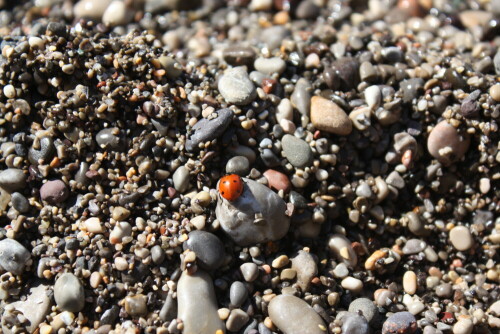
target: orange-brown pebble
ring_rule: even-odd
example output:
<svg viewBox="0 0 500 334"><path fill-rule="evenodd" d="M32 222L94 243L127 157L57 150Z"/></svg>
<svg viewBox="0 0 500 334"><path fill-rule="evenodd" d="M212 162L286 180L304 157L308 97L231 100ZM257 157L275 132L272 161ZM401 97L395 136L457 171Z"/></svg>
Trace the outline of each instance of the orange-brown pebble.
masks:
<svg viewBox="0 0 500 334"><path fill-rule="evenodd" d="M375 265L378 260L383 258L387 256L387 251L383 250L377 250L366 260L365 264L365 268L368 270L373 270L375 269Z"/></svg>
<svg viewBox="0 0 500 334"><path fill-rule="evenodd" d="M263 173L264 177L267 179L269 187L272 189L277 191L282 190L285 192L289 191L291 187L291 183L287 175L272 169L269 169Z"/></svg>

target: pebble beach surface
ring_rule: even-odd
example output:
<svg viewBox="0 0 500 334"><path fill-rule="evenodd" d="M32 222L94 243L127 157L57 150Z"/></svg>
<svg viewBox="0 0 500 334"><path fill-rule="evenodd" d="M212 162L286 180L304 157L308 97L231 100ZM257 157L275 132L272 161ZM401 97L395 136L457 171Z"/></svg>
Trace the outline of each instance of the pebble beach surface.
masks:
<svg viewBox="0 0 500 334"><path fill-rule="evenodd" d="M303 334L484 334L500 332L500 187L500 0L389 0L54 0L0 1L0 333L12 333Z"/></svg>

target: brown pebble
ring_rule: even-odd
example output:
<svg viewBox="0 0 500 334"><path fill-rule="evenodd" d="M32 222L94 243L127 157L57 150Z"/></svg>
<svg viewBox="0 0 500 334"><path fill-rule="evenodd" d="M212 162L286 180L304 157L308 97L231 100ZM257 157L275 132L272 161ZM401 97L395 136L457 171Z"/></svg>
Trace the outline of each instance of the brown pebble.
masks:
<svg viewBox="0 0 500 334"><path fill-rule="evenodd" d="M263 173L264 177L267 179L269 187L272 189L277 191L282 190L287 193L291 188L291 183L287 175L272 169L269 169Z"/></svg>

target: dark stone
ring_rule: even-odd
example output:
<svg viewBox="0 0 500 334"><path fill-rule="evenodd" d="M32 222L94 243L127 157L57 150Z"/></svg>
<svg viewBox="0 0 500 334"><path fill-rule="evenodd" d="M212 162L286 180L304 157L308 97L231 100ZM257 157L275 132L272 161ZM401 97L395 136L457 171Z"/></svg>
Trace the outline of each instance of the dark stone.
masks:
<svg viewBox="0 0 500 334"><path fill-rule="evenodd" d="M187 241L183 243L184 250L190 249L196 253L197 263L203 268L207 270L214 270L220 267L224 260L225 251L224 246L218 237L210 232L202 231L193 231L189 233Z"/></svg>
<svg viewBox="0 0 500 334"><path fill-rule="evenodd" d="M197 149L200 143L213 140L221 136L224 132L231 122L233 117L233 111L229 109L222 109L215 112L218 116L214 118L208 119L204 118L198 121L193 127L193 132L190 136L186 143L186 149L189 151L193 151Z"/></svg>

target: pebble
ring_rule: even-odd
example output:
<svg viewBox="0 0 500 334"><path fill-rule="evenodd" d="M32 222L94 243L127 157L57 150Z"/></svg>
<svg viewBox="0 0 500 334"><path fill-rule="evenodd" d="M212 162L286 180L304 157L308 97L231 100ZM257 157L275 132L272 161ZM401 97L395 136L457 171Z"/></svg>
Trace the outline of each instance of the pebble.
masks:
<svg viewBox="0 0 500 334"><path fill-rule="evenodd" d="M113 0L107 7L102 16L102 21L105 25L113 27L115 26L127 24L132 21L134 12L129 8L128 8L126 3L118 0Z"/></svg>
<svg viewBox="0 0 500 334"><path fill-rule="evenodd" d="M500 75L500 50L498 50L493 59L494 66L496 74L499 75Z"/></svg>
<svg viewBox="0 0 500 334"><path fill-rule="evenodd" d="M284 267L288 265L289 264L289 260L288 256L284 255L280 255L273 260L271 266L274 268L279 269Z"/></svg>
<svg viewBox="0 0 500 334"><path fill-rule="evenodd" d="M360 80L359 75L359 69L360 65L358 60L356 58L348 57L344 57L333 61L332 66L338 73L339 77L341 80L341 87L345 91L350 90L354 88L358 85Z"/></svg>
<svg viewBox="0 0 500 334"><path fill-rule="evenodd" d="M410 79L404 80L400 83L400 87L402 91L403 95L403 102L407 103L410 102L417 97L419 91L424 88L424 83L423 79L419 78L412 78Z"/></svg>
<svg viewBox="0 0 500 334"><path fill-rule="evenodd" d="M341 320L342 324L341 329L342 327L342 333L357 334L370 334L370 327L366 318L362 315L355 313L349 311L342 315Z"/></svg>
<svg viewBox="0 0 500 334"><path fill-rule="evenodd" d="M241 306L244 303L248 296L248 291L244 283L243 283L239 281L235 281L231 284L230 291L230 301L232 306L237 308Z"/></svg>
<svg viewBox="0 0 500 334"><path fill-rule="evenodd" d="M275 193L270 189L263 185L251 179L242 178L245 183L243 193L237 200L231 202L219 196L216 209L216 216L220 223L222 228L234 242L241 246L246 246L262 242L279 240L287 233L290 224L290 220L286 213L286 203Z"/></svg>
<svg viewBox="0 0 500 334"><path fill-rule="evenodd" d="M27 177L21 169L11 168L6 169L0 172L0 186L7 191L10 192L21 190L26 186Z"/></svg>
<svg viewBox="0 0 500 334"><path fill-rule="evenodd" d="M197 262L203 269L210 270L214 270L218 268L223 264L225 253L223 244L217 236L209 232L203 231L193 231L188 234L188 239L183 245L184 250L190 249L196 253Z"/></svg>
<svg viewBox="0 0 500 334"><path fill-rule="evenodd" d="M227 330L231 332L237 332L248 322L250 318L248 314L242 310L240 309L233 309L229 315L229 316L226 322Z"/></svg>
<svg viewBox="0 0 500 334"><path fill-rule="evenodd" d="M352 130L352 122L346 113L335 103L319 96L315 96L311 98L311 121L316 129L342 136L345 136L350 134Z"/></svg>
<svg viewBox="0 0 500 334"><path fill-rule="evenodd" d="M188 189L190 185L189 173L189 169L185 166L181 166L177 168L172 177L174 187L178 192L183 193L188 190Z"/></svg>
<svg viewBox="0 0 500 334"><path fill-rule="evenodd" d="M241 265L240 268L242 275L246 282L251 282L255 281L258 277L259 275L259 271L258 267L255 263L251 262L248 262Z"/></svg>
<svg viewBox="0 0 500 334"><path fill-rule="evenodd" d="M349 274L349 270L345 263L340 263L336 265L333 271L333 275L334 277L342 279L347 277Z"/></svg>
<svg viewBox="0 0 500 334"><path fill-rule="evenodd" d="M248 159L246 157L242 156L235 156L228 160L226 164L226 173L229 174L236 174L241 176L245 176L249 174L250 168L250 163Z"/></svg>
<svg viewBox="0 0 500 334"><path fill-rule="evenodd" d="M248 76L246 69L243 67L235 67L225 71L223 76L219 79L218 86L219 91L226 101L231 104L240 105L247 105L255 99L257 95L254 85Z"/></svg>
<svg viewBox="0 0 500 334"><path fill-rule="evenodd" d="M69 196L69 190L64 182L60 180L54 180L48 181L40 187L40 197L42 200L54 205L60 204L64 202Z"/></svg>
<svg viewBox="0 0 500 334"><path fill-rule="evenodd" d="M56 303L59 308L65 311L74 312L79 312L84 308L85 304L85 295L83 286L80 280L75 276L71 273L65 273L60 276L56 281L54 285L54 298Z"/></svg>
<svg viewBox="0 0 500 334"><path fill-rule="evenodd" d="M474 240L470 231L467 227L463 226L456 226L450 230L449 239L454 248L460 251L466 251L470 249L474 244Z"/></svg>
<svg viewBox="0 0 500 334"><path fill-rule="evenodd" d="M109 237L111 244L117 244L122 242L124 238L130 236L132 231L132 226L127 222L118 222L113 229L110 234Z"/></svg>
<svg viewBox="0 0 500 334"><path fill-rule="evenodd" d="M292 185L287 175L285 174L272 169L267 169L263 174L263 176L267 179L268 185L271 189L278 191L282 190L286 193L290 191Z"/></svg>
<svg viewBox="0 0 500 334"><path fill-rule="evenodd" d="M311 165L314 157L311 148L308 143L292 135L287 134L282 137L283 154L293 166L300 168L304 168Z"/></svg>
<svg viewBox="0 0 500 334"><path fill-rule="evenodd" d="M414 315L408 312L397 312L387 318L383 325L382 334L408 334L415 333L417 329L417 323Z"/></svg>
<svg viewBox="0 0 500 334"><path fill-rule="evenodd" d="M440 162L445 165L449 165L459 160L464 156L468 149L470 144L470 139L468 135L460 135L456 129L446 121L440 121L432 130L429 135L427 142L427 147L430 154Z"/></svg>
<svg viewBox="0 0 500 334"><path fill-rule="evenodd" d="M9 84L10 85L5 85L3 89L3 92L6 97L10 99L15 98L16 94L16 91L14 86Z"/></svg>
<svg viewBox="0 0 500 334"><path fill-rule="evenodd" d="M296 256L291 259L291 268L295 270L297 274L297 283L303 292L309 291L310 286L312 279L316 276L318 272L318 268L316 262L313 257L310 253L302 250L300 250Z"/></svg>
<svg viewBox="0 0 500 334"><path fill-rule="evenodd" d="M28 260L30 260L31 256L30 252L21 244L17 241L12 239L4 239L0 241L0 268L6 271L10 272L15 275L20 275L23 273Z"/></svg>
<svg viewBox="0 0 500 334"><path fill-rule="evenodd" d="M382 95L380 89L377 85L373 85L366 88L364 92L365 100L369 107L373 110L377 109L380 105L382 101Z"/></svg>
<svg viewBox="0 0 500 334"><path fill-rule="evenodd" d="M177 307L176 300L173 298L172 293L169 293L160 311L159 316L162 321L170 321L176 318L177 314Z"/></svg>
<svg viewBox="0 0 500 334"><path fill-rule="evenodd" d="M88 18L96 20L101 20L102 17L107 7L111 4L112 0L80 0L73 8L73 12L75 17L80 18Z"/></svg>
<svg viewBox="0 0 500 334"><path fill-rule="evenodd" d="M26 296L21 300L13 302L8 305L17 313L17 318L23 317L28 320L28 322L23 329L31 333L37 329L40 323L45 320L46 316L50 313L53 302L50 296L50 287L36 280L31 286ZM7 318L8 310L4 310L3 316L0 312L0 318ZM1 329L6 333L10 333L6 326L2 326Z"/></svg>
<svg viewBox="0 0 500 334"><path fill-rule="evenodd" d="M27 200L25 196L18 192L14 192L13 194L12 192L11 199L12 205L17 211L21 213L25 213L29 211L30 207L29 201Z"/></svg>
<svg viewBox="0 0 500 334"><path fill-rule="evenodd" d="M354 293L358 293L362 291L363 287L363 282L360 280L356 278L349 276L348 276L341 281L341 285L343 288L348 290Z"/></svg>
<svg viewBox="0 0 500 334"><path fill-rule="evenodd" d="M409 239L405 244L403 248L402 249L403 253L407 255L413 254L417 254L420 252L424 251L428 244L424 241L419 239Z"/></svg>
<svg viewBox="0 0 500 334"><path fill-rule="evenodd" d="M205 272L201 270L197 270L193 275L189 275L185 270L178 281L177 287L178 317L182 320L184 325L183 334L214 333L218 331L224 332L224 324L220 319L218 313L217 301L211 277Z"/></svg>
<svg viewBox="0 0 500 334"><path fill-rule="evenodd" d="M275 326L285 334L301 334L305 333L312 334L324 334L326 330L326 327L324 322L311 306L301 299L291 295L279 295L271 300L268 306L268 310L269 316Z"/></svg>
<svg viewBox="0 0 500 334"><path fill-rule="evenodd" d="M500 102L500 84L495 84L490 87L489 92L490 96L497 102Z"/></svg>
<svg viewBox="0 0 500 334"><path fill-rule="evenodd" d="M151 257L153 262L158 265L159 264L160 264L165 260L166 256L165 252L161 247L160 245L156 245L151 248Z"/></svg>
<svg viewBox="0 0 500 334"><path fill-rule="evenodd" d="M112 218L116 221L121 221L125 220L129 217L131 213L130 210L127 209L121 206L116 206L118 207L114 207L112 213Z"/></svg>
<svg viewBox="0 0 500 334"><path fill-rule="evenodd" d="M328 242L328 246L331 252L335 254L335 255L338 260L344 262L348 266L352 268L356 267L357 261L358 260L357 255L354 250L352 246L351 241L344 236L340 234L335 234L330 237Z"/></svg>
<svg viewBox="0 0 500 334"><path fill-rule="evenodd" d="M286 67L286 64L284 60L278 57L266 58L264 58L260 57L255 60L254 65L255 69L260 72L266 75L271 75L275 73L281 74L285 71Z"/></svg>
<svg viewBox="0 0 500 334"><path fill-rule="evenodd" d="M90 217L92 218L87 219L84 224L87 231L87 232L99 234L100 233L104 233L104 229L99 218L95 217Z"/></svg>
<svg viewBox="0 0 500 334"><path fill-rule="evenodd" d="M290 98L290 101L293 107L294 107L298 110L300 114L305 116L309 116L311 111L311 95L312 85L308 80L304 78L300 78L297 82L295 86L294 90Z"/></svg>
<svg viewBox="0 0 500 334"><path fill-rule="evenodd" d="M229 64L233 66L242 66L244 65L249 66L253 64L256 57L256 53L253 48L249 47L242 46L236 45L238 46L232 46L224 49L223 54L223 59Z"/></svg>
<svg viewBox="0 0 500 334"><path fill-rule="evenodd" d="M127 296L125 299L124 306L125 304L125 310L130 316L135 317L142 316L146 315L148 311L147 306L147 297L141 294L137 294L139 295Z"/></svg>
<svg viewBox="0 0 500 334"><path fill-rule="evenodd" d="M411 295L415 294L417 289L417 277L414 271L406 271L404 275L403 276L403 288L405 292Z"/></svg>
<svg viewBox="0 0 500 334"><path fill-rule="evenodd" d="M358 312L365 317L367 321L371 324L375 321L378 316L378 311L373 301L367 298L358 298L353 300L349 305L348 311L354 314L358 314Z"/></svg>
<svg viewBox="0 0 500 334"><path fill-rule="evenodd" d="M462 318L457 321L453 326L453 334L471 334L473 331L474 326L472 320L466 318Z"/></svg>
<svg viewBox="0 0 500 334"><path fill-rule="evenodd" d="M192 130L193 132L189 138L186 142L186 148L188 151L192 151L198 148L200 144L209 141L211 141L221 136L231 123L233 118L233 111L229 109L220 109L210 115L210 119L204 118L200 120L193 126Z"/></svg>
<svg viewBox="0 0 500 334"><path fill-rule="evenodd" d="M29 149L28 156L29 161L34 165L38 165L41 163L48 163L52 158L55 152L55 148L54 143L52 138L48 137L44 137L39 142L40 146L38 149L33 146Z"/></svg>
<svg viewBox="0 0 500 334"><path fill-rule="evenodd" d="M115 127L116 128L107 128L100 131L96 134L95 138L98 145L102 148L106 150L119 151L123 151L125 147L125 140L122 133L119 129Z"/></svg>
<svg viewBox="0 0 500 334"><path fill-rule="evenodd" d="M451 297L452 293L453 293L453 289L450 283L444 283L439 285L435 287L436 294L437 296L443 298L447 298Z"/></svg>

